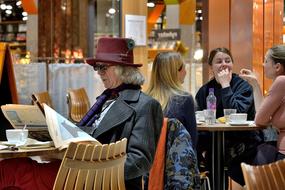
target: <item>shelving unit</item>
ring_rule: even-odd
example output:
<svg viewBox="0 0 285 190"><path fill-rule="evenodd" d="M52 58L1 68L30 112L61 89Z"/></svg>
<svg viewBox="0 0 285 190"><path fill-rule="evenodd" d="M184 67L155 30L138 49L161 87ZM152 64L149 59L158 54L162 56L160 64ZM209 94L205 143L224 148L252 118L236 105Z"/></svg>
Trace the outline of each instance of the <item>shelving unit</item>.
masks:
<svg viewBox="0 0 285 190"><path fill-rule="evenodd" d="M20 58L25 57L26 53L26 29L27 31L26 22L24 21L3 21L1 22L0 23L0 41L9 43L12 55L18 58Z"/></svg>
<svg viewBox="0 0 285 190"><path fill-rule="evenodd" d="M181 53L183 55L190 49L187 47L181 42L180 37L180 31L176 29L166 29L164 30L158 30L157 29L158 33L163 33L163 35L161 34L162 35L155 34L157 30L153 30L148 37L148 57L150 61L154 60L154 59L158 53L163 52L171 52L169 51L177 52ZM177 37L173 37L170 35L173 35Z"/></svg>

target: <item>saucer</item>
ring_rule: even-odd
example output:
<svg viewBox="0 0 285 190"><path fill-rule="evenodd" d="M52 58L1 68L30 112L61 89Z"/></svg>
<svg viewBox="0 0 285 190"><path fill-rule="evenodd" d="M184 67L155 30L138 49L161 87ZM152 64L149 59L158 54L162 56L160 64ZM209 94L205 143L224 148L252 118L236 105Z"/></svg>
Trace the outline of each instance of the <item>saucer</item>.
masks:
<svg viewBox="0 0 285 190"><path fill-rule="evenodd" d="M196 121L196 124L199 125L203 124L205 122L200 121Z"/></svg>
<svg viewBox="0 0 285 190"><path fill-rule="evenodd" d="M11 143L7 141L1 141L0 144L7 146L16 146L16 144L15 143Z"/></svg>
<svg viewBox="0 0 285 190"><path fill-rule="evenodd" d="M229 122L229 125L236 126L249 125L251 125L255 122L253 121L246 121L242 122Z"/></svg>

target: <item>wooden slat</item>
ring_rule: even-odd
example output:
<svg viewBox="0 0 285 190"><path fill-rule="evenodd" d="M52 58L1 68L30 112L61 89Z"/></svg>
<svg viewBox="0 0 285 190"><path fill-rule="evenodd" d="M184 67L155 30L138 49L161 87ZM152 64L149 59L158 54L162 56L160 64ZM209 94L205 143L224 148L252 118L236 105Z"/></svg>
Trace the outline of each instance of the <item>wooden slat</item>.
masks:
<svg viewBox="0 0 285 190"><path fill-rule="evenodd" d="M89 186L93 186L94 185L94 189L101 189L101 184L103 172L104 171L99 169L95 171L89 171L89 173L87 183L88 188ZM99 162L100 156L101 158L102 150L102 146L95 146L92 158L92 161L96 161ZM93 180L94 182L94 184L92 184Z"/></svg>
<svg viewBox="0 0 285 190"><path fill-rule="evenodd" d="M79 171L79 169L75 168L76 169L72 168L69 171L69 173L65 183L65 189L74 189L77 180L77 176ZM77 148L74 154L73 160L82 160L85 152L86 145L82 144L78 144ZM70 160L68 159L67 158L65 166L68 167L69 163Z"/></svg>
<svg viewBox="0 0 285 190"><path fill-rule="evenodd" d="M103 173L103 184L102 189L110 189L110 179L111 181L110 176L111 172L109 168L106 168ZM104 160L108 160L109 158L109 153L113 151L110 151L110 146L106 146L104 147L103 145L103 149L102 154L100 159L101 161Z"/></svg>
<svg viewBox="0 0 285 190"><path fill-rule="evenodd" d="M282 173L279 172L279 169L277 165L276 164L272 164L270 168L269 167L270 172L273 176L273 179L276 189L278 189L278 187L282 187ZM284 170L283 172L285 172Z"/></svg>
<svg viewBox="0 0 285 190"><path fill-rule="evenodd" d="M75 185L75 189L84 189L84 185L85 185L87 178L88 172L87 168L86 170L83 170L81 167L78 173L77 180L77 181ZM91 145L86 145L86 149L84 153L84 155L82 159L82 160L86 162L90 162L92 158L94 148L95 144L89 144Z"/></svg>
<svg viewBox="0 0 285 190"><path fill-rule="evenodd" d="M75 143L71 143L65 154L64 159L62 161L61 165L57 174L56 181L55 179L56 183L54 185L54 189L63 189L65 182L66 179L69 171L69 168L65 167L66 159L69 158L73 158L73 155L76 150L77 146L77 144Z"/></svg>
<svg viewBox="0 0 285 190"><path fill-rule="evenodd" d="M102 145L98 145L87 143L72 143L70 144L63 160L54 185L54 189L94 189L98 190L102 189L125 190L124 177L124 164L126 157L126 139L122 139L124 140L113 143Z"/></svg>

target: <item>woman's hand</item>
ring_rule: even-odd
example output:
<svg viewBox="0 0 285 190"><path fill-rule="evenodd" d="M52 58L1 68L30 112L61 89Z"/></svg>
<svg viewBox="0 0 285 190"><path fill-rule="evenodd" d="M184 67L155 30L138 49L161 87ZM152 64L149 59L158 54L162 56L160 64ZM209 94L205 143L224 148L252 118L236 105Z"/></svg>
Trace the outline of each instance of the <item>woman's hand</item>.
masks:
<svg viewBox="0 0 285 190"><path fill-rule="evenodd" d="M224 69L217 73L216 78L217 81L221 84L222 88L225 88L230 86L230 82L232 78L232 72L227 68Z"/></svg>
<svg viewBox="0 0 285 190"><path fill-rule="evenodd" d="M240 72L239 76L243 79L247 81L252 87L254 87L258 86L257 76L250 70L246 69L241 69Z"/></svg>

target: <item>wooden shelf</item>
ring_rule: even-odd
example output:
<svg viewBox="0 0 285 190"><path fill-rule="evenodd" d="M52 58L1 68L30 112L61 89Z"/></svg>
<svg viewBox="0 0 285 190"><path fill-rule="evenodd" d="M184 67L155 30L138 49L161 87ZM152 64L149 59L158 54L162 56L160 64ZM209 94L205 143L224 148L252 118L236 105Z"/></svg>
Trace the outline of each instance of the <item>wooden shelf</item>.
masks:
<svg viewBox="0 0 285 190"><path fill-rule="evenodd" d="M1 22L0 23L1 24L26 24L26 21L3 21Z"/></svg>
<svg viewBox="0 0 285 190"><path fill-rule="evenodd" d="M25 42L21 42L17 43L18 42L12 42L14 43L9 43L9 46L12 47L25 46L26 46L26 43Z"/></svg>
<svg viewBox="0 0 285 190"><path fill-rule="evenodd" d="M12 54L19 55L21 56L19 57L23 57L25 56L27 51L26 46L26 21L18 20L16 21L4 21L0 22L1 33L0 34L0 39L1 41L6 43L9 44Z"/></svg>

